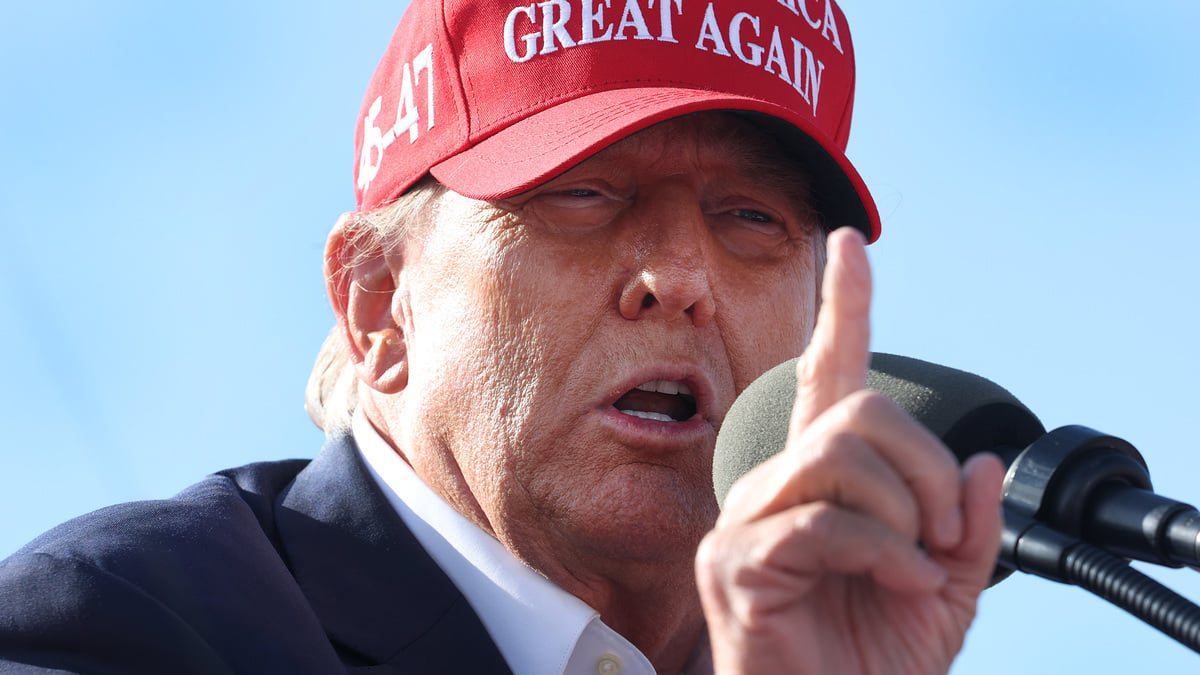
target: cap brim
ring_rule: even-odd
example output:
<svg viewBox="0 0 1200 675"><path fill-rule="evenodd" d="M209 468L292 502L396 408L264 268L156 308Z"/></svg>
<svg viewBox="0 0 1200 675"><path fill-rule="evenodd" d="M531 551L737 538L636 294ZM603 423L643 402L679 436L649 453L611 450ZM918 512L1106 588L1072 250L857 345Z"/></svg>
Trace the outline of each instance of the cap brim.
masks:
<svg viewBox="0 0 1200 675"><path fill-rule="evenodd" d="M809 122L783 107L761 100L692 89L659 87L610 90L578 97L524 118L431 168L431 172L438 180L456 192L475 199L500 199L513 196L547 181L622 138L657 123L689 113L723 110L757 113L755 121L786 142L812 174L815 205L829 228L848 226L858 228L871 243L880 236L879 212L861 177L840 149Z"/></svg>

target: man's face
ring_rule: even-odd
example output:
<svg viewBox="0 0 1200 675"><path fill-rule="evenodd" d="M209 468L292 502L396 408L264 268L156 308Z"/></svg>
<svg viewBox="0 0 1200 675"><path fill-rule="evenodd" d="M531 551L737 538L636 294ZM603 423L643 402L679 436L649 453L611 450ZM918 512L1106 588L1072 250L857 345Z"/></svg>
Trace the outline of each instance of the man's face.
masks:
<svg viewBox="0 0 1200 675"><path fill-rule="evenodd" d="M446 498L536 568L639 562L691 561L697 542L716 520L710 465L717 431L735 396L765 370L800 353L813 329L824 240L806 209L804 180L773 155L779 145L732 115L701 114L664 123L619 142L552 181L510 200L489 204L450 194L440 203L435 223L406 249L397 277L396 320L404 329L410 370L393 439L421 476Z"/></svg>

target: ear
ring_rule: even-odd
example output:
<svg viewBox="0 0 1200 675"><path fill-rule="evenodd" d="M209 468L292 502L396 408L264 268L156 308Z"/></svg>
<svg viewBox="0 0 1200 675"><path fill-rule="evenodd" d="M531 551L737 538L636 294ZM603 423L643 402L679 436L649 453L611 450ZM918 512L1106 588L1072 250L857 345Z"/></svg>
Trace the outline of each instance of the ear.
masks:
<svg viewBox="0 0 1200 675"><path fill-rule="evenodd" d="M325 271L328 295L340 330L360 381L383 394L393 394L402 390L407 383L408 368L405 335L393 311L393 301L396 297L396 285L393 264L399 264L401 257L386 255L377 237L366 233L357 213L346 213L337 221L328 238L325 251Z"/></svg>

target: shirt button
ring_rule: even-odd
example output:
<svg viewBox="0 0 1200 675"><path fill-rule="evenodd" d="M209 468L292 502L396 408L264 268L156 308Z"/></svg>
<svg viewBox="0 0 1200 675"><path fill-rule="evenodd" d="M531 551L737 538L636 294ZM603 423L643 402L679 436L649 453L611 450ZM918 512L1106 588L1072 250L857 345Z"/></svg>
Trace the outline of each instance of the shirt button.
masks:
<svg viewBox="0 0 1200 675"><path fill-rule="evenodd" d="M605 653L598 658L596 664L596 671L597 675L619 675L622 669L621 661L617 655L610 653Z"/></svg>

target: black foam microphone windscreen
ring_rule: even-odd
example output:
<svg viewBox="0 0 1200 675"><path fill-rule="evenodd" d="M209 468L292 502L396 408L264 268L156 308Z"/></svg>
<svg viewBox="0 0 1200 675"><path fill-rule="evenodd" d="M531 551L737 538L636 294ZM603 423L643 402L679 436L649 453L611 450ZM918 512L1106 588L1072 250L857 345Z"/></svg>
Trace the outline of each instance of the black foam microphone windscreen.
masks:
<svg viewBox="0 0 1200 675"><path fill-rule="evenodd" d="M988 451L998 453L1008 462L1021 450L1045 433L1042 423L1006 389L978 375L913 358L876 352L871 359L866 386L887 396L936 435L962 460L975 452ZM796 387L796 362L794 358L770 370L755 381L738 397L726 417L717 438L713 466L714 486L719 501L723 503L731 485L751 469L782 450L786 442Z"/></svg>

